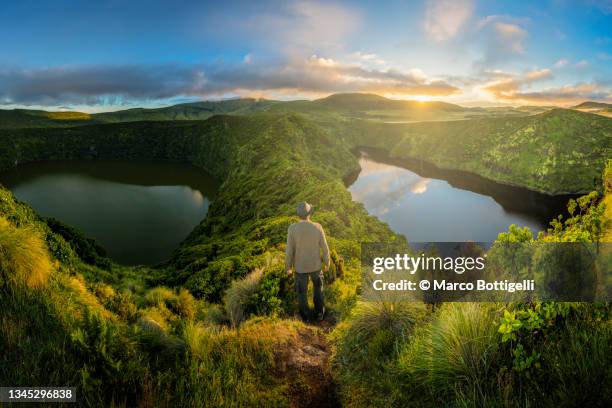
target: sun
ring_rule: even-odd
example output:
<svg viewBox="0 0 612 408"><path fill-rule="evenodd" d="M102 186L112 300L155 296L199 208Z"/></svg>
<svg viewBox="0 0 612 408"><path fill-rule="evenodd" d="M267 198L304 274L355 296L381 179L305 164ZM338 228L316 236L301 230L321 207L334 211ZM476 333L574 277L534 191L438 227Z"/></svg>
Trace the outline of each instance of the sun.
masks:
<svg viewBox="0 0 612 408"><path fill-rule="evenodd" d="M410 97L412 98L411 99L422 102L432 101L434 98L430 95L414 95Z"/></svg>

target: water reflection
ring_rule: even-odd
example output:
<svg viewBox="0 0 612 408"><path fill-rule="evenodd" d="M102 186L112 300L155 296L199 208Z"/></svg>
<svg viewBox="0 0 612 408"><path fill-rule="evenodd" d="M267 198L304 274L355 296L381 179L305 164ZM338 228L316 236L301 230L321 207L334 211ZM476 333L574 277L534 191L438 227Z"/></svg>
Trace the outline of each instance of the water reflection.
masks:
<svg viewBox="0 0 612 408"><path fill-rule="evenodd" d="M468 173L442 170L418 161L405 161L391 160L375 150L363 151L360 160L361 172L349 182L349 188L354 200L362 202L369 212L386 222L396 231L405 235L410 241L493 241L499 232L506 231L510 224L529 227L533 231L544 230L552 218L563 211L569 196L554 197L515 187L503 185Z"/></svg>

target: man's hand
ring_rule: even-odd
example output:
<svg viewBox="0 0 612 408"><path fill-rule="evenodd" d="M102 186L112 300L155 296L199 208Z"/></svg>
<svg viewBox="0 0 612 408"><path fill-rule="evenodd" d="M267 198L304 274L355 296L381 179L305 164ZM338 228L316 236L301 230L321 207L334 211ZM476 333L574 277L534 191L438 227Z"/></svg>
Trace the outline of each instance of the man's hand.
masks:
<svg viewBox="0 0 612 408"><path fill-rule="evenodd" d="M294 271L290 268L286 270L288 276L292 276L293 272Z"/></svg>

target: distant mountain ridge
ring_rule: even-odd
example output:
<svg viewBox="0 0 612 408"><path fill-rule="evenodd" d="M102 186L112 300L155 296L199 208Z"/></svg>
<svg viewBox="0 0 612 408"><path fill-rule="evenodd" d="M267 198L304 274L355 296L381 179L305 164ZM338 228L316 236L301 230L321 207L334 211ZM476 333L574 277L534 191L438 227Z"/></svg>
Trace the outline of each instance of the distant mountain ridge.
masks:
<svg viewBox="0 0 612 408"><path fill-rule="evenodd" d="M461 111L471 109L454 104L436 101L429 101L425 102L410 100L397 100L386 98L380 95L364 93L340 93L331 95L327 97L313 101L313 103L336 108L352 110L396 110L419 109L425 108L452 111Z"/></svg>
<svg viewBox="0 0 612 408"><path fill-rule="evenodd" d="M90 114L79 112L52 112L22 109L0 110L0 128L44 127L49 126L60 127L87 124L142 121L179 120L203 120L218 114L253 114L266 111L273 112L325 113L331 110L340 112L395 111L404 113L428 111L433 112L453 112L470 111L474 109L443 102L425 102L389 99L375 94L359 93L342 93L311 101L305 100L285 101L245 98L185 103L159 108L133 108L119 111Z"/></svg>
<svg viewBox="0 0 612 408"><path fill-rule="evenodd" d="M587 101L572 107L574 109L597 109L612 108L612 104L608 103L599 102L591 101Z"/></svg>
<svg viewBox="0 0 612 408"><path fill-rule="evenodd" d="M407 122L467 119L489 116L526 116L550 110L550 107L522 107L518 108L506 107L487 108L479 107L465 107L455 104L438 101L422 101L390 99L379 95L368 93L337 93L320 99L284 101L252 98L240 98L215 101L203 101L184 103L158 108L133 108L124 110L91 114L72 111L51 111L22 109L0 110L0 128L57 127L66 127L93 124L145 121L204 120L218 114L241 115L257 114L262 112L279 113L296 112L306 114L349 119L362 118L386 122ZM577 110L587 110L597 113L607 115L612 111L612 104L588 101L572 107Z"/></svg>

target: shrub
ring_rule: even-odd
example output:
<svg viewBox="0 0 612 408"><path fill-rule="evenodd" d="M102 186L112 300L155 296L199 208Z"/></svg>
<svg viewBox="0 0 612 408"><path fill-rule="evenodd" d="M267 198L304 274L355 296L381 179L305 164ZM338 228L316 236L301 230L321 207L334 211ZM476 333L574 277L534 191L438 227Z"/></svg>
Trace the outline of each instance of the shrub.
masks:
<svg viewBox="0 0 612 408"><path fill-rule="evenodd" d="M46 247L36 230L30 227L24 228L15 228L4 218L0 217L0 284L5 283L20 285L25 285L30 288L41 287L46 283L52 270L52 264Z"/></svg>

